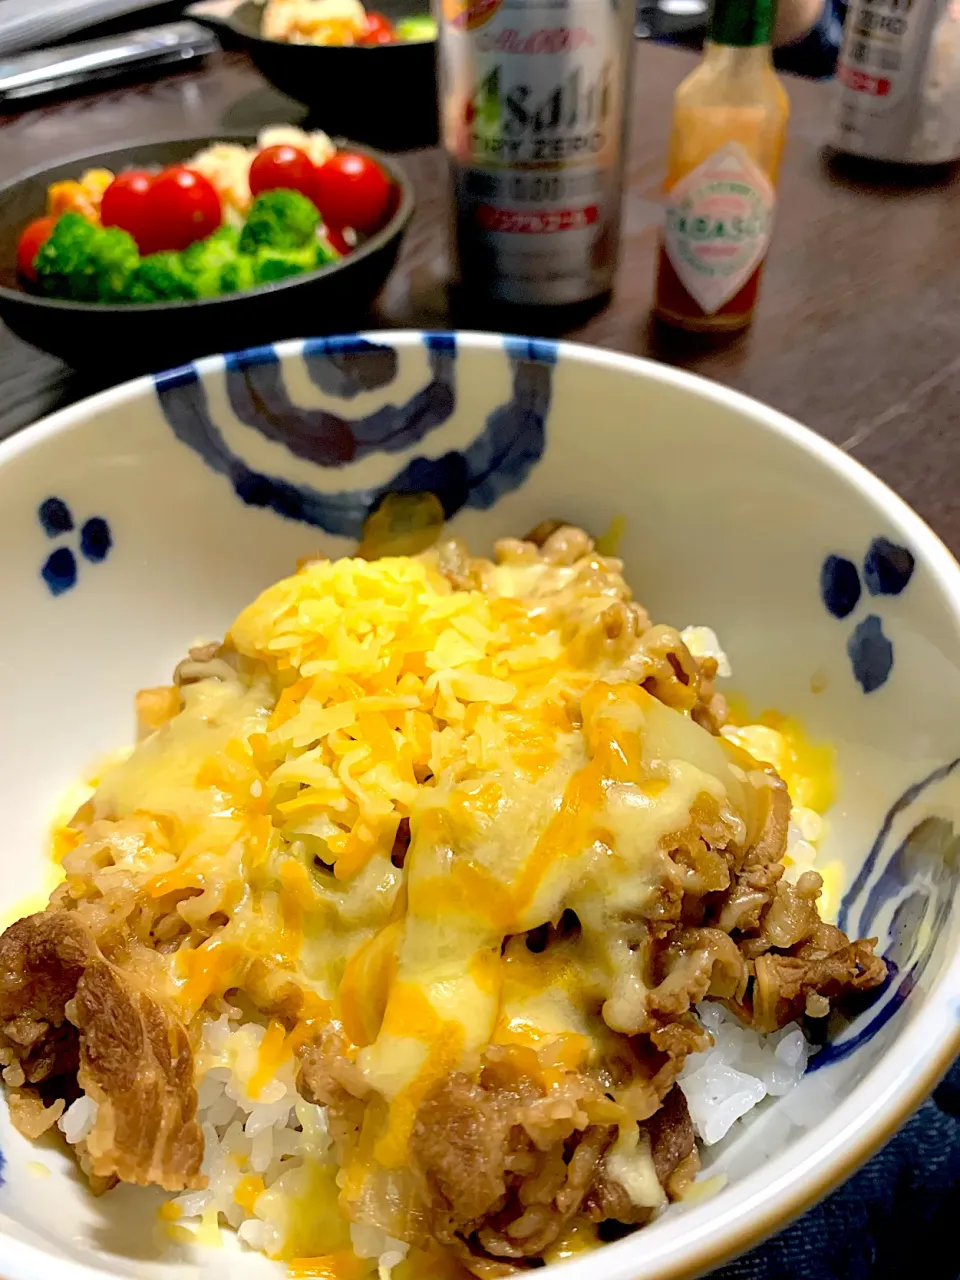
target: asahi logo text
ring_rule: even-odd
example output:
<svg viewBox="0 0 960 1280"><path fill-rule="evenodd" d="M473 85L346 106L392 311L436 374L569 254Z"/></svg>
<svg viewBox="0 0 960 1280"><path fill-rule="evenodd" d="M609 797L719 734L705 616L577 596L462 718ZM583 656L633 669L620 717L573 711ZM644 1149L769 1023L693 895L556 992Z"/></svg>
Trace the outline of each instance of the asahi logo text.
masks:
<svg viewBox="0 0 960 1280"><path fill-rule="evenodd" d="M477 159L523 162L553 162L598 154L605 149L612 107L612 66L607 62L590 78L578 66L566 71L558 83L536 86L508 75L505 65L497 64L481 81L465 108L465 122L469 129L472 155Z"/></svg>
<svg viewBox="0 0 960 1280"><path fill-rule="evenodd" d="M478 37L477 44L481 52L496 52L521 55L553 54L578 51L583 48L595 46L595 37L584 27L562 27L542 28L529 33L522 33L514 28L505 28L495 32L484 32Z"/></svg>

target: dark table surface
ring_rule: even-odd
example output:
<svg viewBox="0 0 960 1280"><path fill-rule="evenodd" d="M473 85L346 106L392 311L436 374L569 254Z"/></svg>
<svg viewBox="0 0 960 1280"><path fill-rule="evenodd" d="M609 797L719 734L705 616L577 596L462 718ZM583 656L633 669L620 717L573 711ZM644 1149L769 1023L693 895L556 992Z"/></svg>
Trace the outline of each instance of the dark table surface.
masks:
<svg viewBox="0 0 960 1280"><path fill-rule="evenodd" d="M782 175L778 221L755 323L749 332L716 345L658 337L649 322L665 146L672 92L696 59L688 52L639 42L625 196L622 260L613 303L568 336L581 341L668 360L736 387L796 417L873 469L922 514L956 554L960 551L960 506L954 499L960 440L954 421L960 401L960 177L946 171L905 179L839 170L827 164L821 150L831 113L830 86L789 78L793 116ZM270 88L238 54L212 58L206 66L131 88L109 90L0 120L0 180L62 157L148 137L247 129L302 118L302 109ZM402 157L417 190L418 206L397 268L376 305L371 326L449 326L443 159L438 151L418 151ZM94 381L21 344L0 326L0 438L96 388Z"/></svg>

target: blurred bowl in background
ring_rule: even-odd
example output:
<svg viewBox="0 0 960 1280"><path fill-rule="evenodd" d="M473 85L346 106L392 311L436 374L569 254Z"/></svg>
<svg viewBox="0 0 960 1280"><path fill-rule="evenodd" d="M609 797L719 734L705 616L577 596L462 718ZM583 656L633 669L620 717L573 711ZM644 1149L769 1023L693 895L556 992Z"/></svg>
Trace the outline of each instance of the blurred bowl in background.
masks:
<svg viewBox="0 0 960 1280"><path fill-rule="evenodd" d="M340 133L375 147L398 150L437 145L438 137L436 41L404 42L372 46L324 46L283 42L261 36L262 7L253 0L203 0L185 10L191 18L214 29L226 47L243 49L266 79L283 92L307 106L318 125L331 134ZM376 0L375 8L394 23L402 18L429 15L429 0Z"/></svg>
<svg viewBox="0 0 960 1280"><path fill-rule="evenodd" d="M214 136L134 143L125 147L73 157L22 176L0 187L0 317L18 337L78 368L99 366L123 375L159 370L213 352L257 345L301 332L328 333L351 327L364 317L393 267L414 203L412 186L396 160L350 141L334 139L338 145L374 158L395 185L394 211L385 226L345 257L315 271L239 293L195 300L144 304L93 304L44 297L21 288L16 271L16 247L22 229L33 219L45 213L47 185L56 180L78 177L85 168L104 167L116 172L129 167L160 167L185 161L216 141L231 141L247 146L257 143L256 135L224 133Z"/></svg>

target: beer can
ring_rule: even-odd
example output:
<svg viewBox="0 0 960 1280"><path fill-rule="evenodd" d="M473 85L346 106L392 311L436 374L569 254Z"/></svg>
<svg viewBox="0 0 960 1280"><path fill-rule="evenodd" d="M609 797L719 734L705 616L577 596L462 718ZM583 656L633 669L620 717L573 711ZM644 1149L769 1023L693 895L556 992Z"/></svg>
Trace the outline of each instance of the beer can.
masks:
<svg viewBox="0 0 960 1280"><path fill-rule="evenodd" d="M830 141L839 151L868 158L911 164L937 164L960 158L960 0L850 0L837 69L835 127Z"/></svg>
<svg viewBox="0 0 960 1280"><path fill-rule="evenodd" d="M454 236L460 282L467 291L490 302L524 306L577 304L610 290L618 255L626 105L632 62L635 0L438 0L441 129L450 164L454 203Z"/></svg>

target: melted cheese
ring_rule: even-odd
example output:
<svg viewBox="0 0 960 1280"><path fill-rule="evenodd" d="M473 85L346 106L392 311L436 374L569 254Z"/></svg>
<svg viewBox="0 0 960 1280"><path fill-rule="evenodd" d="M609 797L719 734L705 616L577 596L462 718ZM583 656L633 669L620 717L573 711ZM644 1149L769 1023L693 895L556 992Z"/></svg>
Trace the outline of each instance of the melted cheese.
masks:
<svg viewBox="0 0 960 1280"><path fill-rule="evenodd" d="M500 950L504 938L528 931L572 908L599 932L617 913L642 908L675 873L667 852L675 835L689 826L696 803L705 796L726 813L732 835L742 834L743 823L730 808L730 798L741 790L722 749L699 727L636 686L596 681L581 698L582 730L557 742L558 761L550 773L534 782L514 767L461 778L449 788L435 788L415 811L408 862L408 902L406 928L379 1038L357 1060L370 1081L392 1104L389 1129L376 1155L388 1168L401 1164L417 1107L432 1085L456 1068L470 1069L499 1026L501 1040L526 1019L516 1008L498 1023L502 1007ZM571 1004L564 1034L591 1035L582 1013ZM489 787L496 787L497 804L487 802Z"/></svg>
<svg viewBox="0 0 960 1280"><path fill-rule="evenodd" d="M725 840L744 841L753 810L751 781L724 746L689 717L693 694L679 682L675 708L640 687L666 664L613 609L630 599L616 562L545 563L525 551L517 559L475 570L475 588L454 590L433 557L315 562L269 589L237 618L229 634L239 674L220 661L217 675L183 689L183 708L103 775L92 801L92 818L61 833L67 876L98 887L122 873L154 905L175 942L156 957L186 1020L235 987L266 1010L294 1010L302 1024L289 1035L279 1020L269 1026L247 1087L254 1098L318 1025L333 1019L371 1090L361 1135L340 1180L342 1199L358 1200L371 1173L402 1169L415 1116L430 1088L456 1070L473 1071L490 1043L517 1055L549 1085L568 1071L603 1061L634 1022L646 989L643 956L633 956L626 923L655 909L659 895L680 894L690 872L670 856L688 833L708 824ZM639 1203L653 1202L649 1155L623 1141L611 1156L611 1170ZM521 935L558 921L574 911L581 932L534 957ZM331 1275L340 1241L308 1243L303 1229L303 1265ZM245 1199L270 1197L251 1183L240 1190ZM104 868L97 851L106 840L112 857Z"/></svg>
<svg viewBox="0 0 960 1280"><path fill-rule="evenodd" d="M655 1168L648 1134L633 1124L621 1126L617 1141L605 1158L604 1165L609 1177L624 1187L631 1201L636 1205L658 1210L665 1202L666 1198Z"/></svg>

